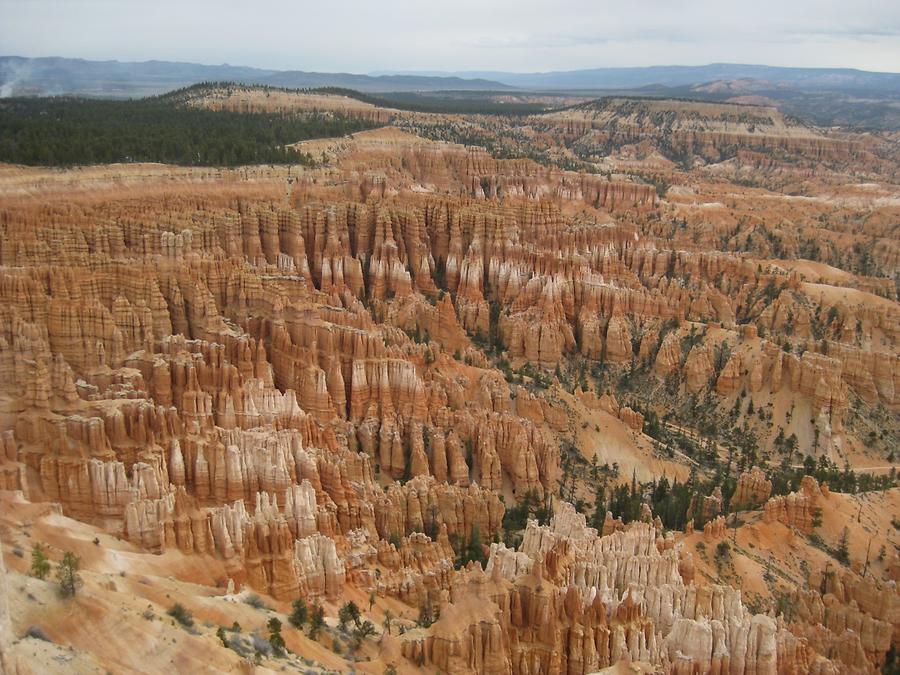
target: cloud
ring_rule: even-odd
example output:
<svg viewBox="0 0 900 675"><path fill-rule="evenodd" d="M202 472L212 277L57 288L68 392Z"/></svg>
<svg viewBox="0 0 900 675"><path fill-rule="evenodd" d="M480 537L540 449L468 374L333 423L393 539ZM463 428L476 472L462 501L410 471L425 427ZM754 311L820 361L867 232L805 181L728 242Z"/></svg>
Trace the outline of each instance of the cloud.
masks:
<svg viewBox="0 0 900 675"><path fill-rule="evenodd" d="M165 59L213 63L226 62L272 68L366 72L383 69L422 70L542 70L634 65L693 64L726 61L808 66L844 66L891 71L900 63L900 3L877 0L759 0L736 4L719 0L500 0L334 0L324 3L319 0L91 0L0 0L0 45L5 53L33 56L55 55L127 60Z"/></svg>

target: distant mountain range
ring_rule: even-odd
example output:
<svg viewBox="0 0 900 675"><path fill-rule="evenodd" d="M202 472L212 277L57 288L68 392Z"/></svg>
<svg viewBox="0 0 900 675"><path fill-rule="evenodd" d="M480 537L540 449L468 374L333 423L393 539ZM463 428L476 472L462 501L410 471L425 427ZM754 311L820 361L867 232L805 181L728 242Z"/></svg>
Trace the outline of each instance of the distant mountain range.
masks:
<svg viewBox="0 0 900 675"><path fill-rule="evenodd" d="M19 95L79 95L117 98L150 96L204 81L225 81L290 88L343 87L365 92L457 90L511 90L509 85L477 78L461 78L453 76L399 75L370 75L270 70L228 65L207 65L179 62L157 61L138 62L94 61L54 57L28 58L13 56L0 56L0 97Z"/></svg>
<svg viewBox="0 0 900 675"><path fill-rule="evenodd" d="M297 70L280 71L224 64L215 65L162 61L133 62L95 61L54 57L32 58L0 55L0 96L71 94L104 97L137 97L157 94L204 81L229 81L291 88L342 87L368 92L548 90L591 90L689 87L717 81L746 80L764 81L769 89L785 88L806 91L875 92L900 93L900 74L829 68L791 68L738 64L713 64L701 66L667 66L608 68L537 73L514 73L498 71L427 72L389 71L364 74L310 72Z"/></svg>
<svg viewBox="0 0 900 675"><path fill-rule="evenodd" d="M626 67L528 73L514 73L498 71L467 71L453 72L431 71L388 71L371 73L378 76L391 75L415 75L433 77L456 77L466 79L476 78L496 81L516 88L533 90L566 89L578 90L639 88L649 86L680 87L722 80L736 80L745 79L764 80L774 85L804 90L873 90L877 91L900 90L900 73L886 73L834 68L795 68L758 65L720 63L698 66L672 66Z"/></svg>
<svg viewBox="0 0 900 675"><path fill-rule="evenodd" d="M0 97L70 95L109 98L137 98L160 94L202 82L234 82L249 85L266 85L292 89L338 87L367 93L413 97L417 105L428 104L428 96L490 98L496 93L546 92L550 94L610 95L688 98L774 105L787 114L794 115L823 126L843 126L866 129L900 129L900 74L829 68L792 68L736 64L713 64L702 66L664 66L596 69L537 73L513 73L497 71L333 73L270 70L239 66L160 61L135 62L95 61L54 57L38 58L0 56Z"/></svg>

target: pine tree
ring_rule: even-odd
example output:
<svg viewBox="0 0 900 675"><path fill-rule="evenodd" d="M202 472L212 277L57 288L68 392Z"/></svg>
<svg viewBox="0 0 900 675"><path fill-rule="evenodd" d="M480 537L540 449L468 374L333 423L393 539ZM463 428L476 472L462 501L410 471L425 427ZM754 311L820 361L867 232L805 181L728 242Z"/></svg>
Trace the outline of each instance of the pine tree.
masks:
<svg viewBox="0 0 900 675"><path fill-rule="evenodd" d="M360 623L360 611L357 605L353 601L349 601L342 606L339 610L338 616L340 625L342 629L346 629L347 623L351 621L358 627Z"/></svg>
<svg viewBox="0 0 900 675"><path fill-rule="evenodd" d="M308 619L308 609L304 599L301 598L294 600L292 607L292 611L288 619L289 622L294 628L301 629Z"/></svg>
<svg viewBox="0 0 900 675"><path fill-rule="evenodd" d="M32 576L42 580L45 579L50 570L50 564L40 544L35 544L32 550L31 571Z"/></svg>
<svg viewBox="0 0 900 675"><path fill-rule="evenodd" d="M419 617L417 623L424 628L428 628L433 624L435 620L433 608L431 602L430 597L426 596L425 603L420 608Z"/></svg>
<svg viewBox="0 0 900 675"><path fill-rule="evenodd" d="M275 655L279 657L284 656L286 647L285 642L281 634L281 629L282 625L280 620L275 617L273 617L268 620L267 626L269 630L269 641L272 646Z"/></svg>
<svg viewBox="0 0 900 675"><path fill-rule="evenodd" d="M482 566L486 566L486 559L481 538L479 525L477 523L473 526L471 535L467 544L461 552L457 562L457 567L460 568L465 566L471 561L479 562Z"/></svg>
<svg viewBox="0 0 900 675"><path fill-rule="evenodd" d="M78 572L80 565L80 559L71 552L66 551L57 571L57 579L60 588L60 592L63 597L73 597L76 593L78 588L83 584Z"/></svg>
<svg viewBox="0 0 900 675"><path fill-rule="evenodd" d="M322 629L325 625L324 614L324 610L320 604L313 604L309 622L310 626L309 631L309 637L314 640L315 640Z"/></svg>
<svg viewBox="0 0 900 675"><path fill-rule="evenodd" d="M849 561L849 531L847 527L844 527L834 556L842 563L846 565Z"/></svg>
<svg viewBox="0 0 900 675"><path fill-rule="evenodd" d="M353 631L353 642L352 647L355 652L359 647L366 637L375 633L375 626L370 620L363 620Z"/></svg>

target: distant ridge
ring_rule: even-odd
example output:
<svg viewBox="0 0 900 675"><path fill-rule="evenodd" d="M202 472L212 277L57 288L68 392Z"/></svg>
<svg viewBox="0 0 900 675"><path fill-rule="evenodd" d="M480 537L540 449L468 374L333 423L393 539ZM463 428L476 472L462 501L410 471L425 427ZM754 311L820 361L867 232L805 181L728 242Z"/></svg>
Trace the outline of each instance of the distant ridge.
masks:
<svg viewBox="0 0 900 675"><path fill-rule="evenodd" d="M838 126L863 130L900 130L900 73L882 73L840 68L797 68L721 63L698 66L663 66L595 69L538 73L513 73L496 71L336 73L273 70L225 64L213 65L155 60L143 62L96 61L55 57L33 58L0 55L0 97L70 95L103 98L138 98L162 94L203 82L228 82L293 89L334 88L384 96L390 94L403 98L411 110L481 110L486 106L503 106L492 99L497 93L565 95L600 97L610 95L695 99L773 105L783 112L823 126ZM510 107L504 112L524 112ZM468 98L470 103L453 100Z"/></svg>
<svg viewBox="0 0 900 675"><path fill-rule="evenodd" d="M900 73L882 73L843 68L799 68L746 64L717 63L700 66L677 66L623 67L525 73L515 73L499 71L465 71L453 72L431 71L378 71L372 75L396 75L400 74L439 77L447 76L488 79L518 88L533 89L602 89L643 87L653 85L669 87L689 86L717 80L756 79L796 89L823 90L883 90L900 88Z"/></svg>
<svg viewBox="0 0 900 675"><path fill-rule="evenodd" d="M512 88L507 85L478 78L467 79L455 76L395 75L370 75L271 70L229 65L204 65L184 62L154 61L139 62L97 61L56 57L29 58L14 56L0 56L0 97L19 95L78 95L114 98L139 97L159 94L205 81L225 81L293 88L322 87L328 86L350 88L366 92L460 90L503 90Z"/></svg>

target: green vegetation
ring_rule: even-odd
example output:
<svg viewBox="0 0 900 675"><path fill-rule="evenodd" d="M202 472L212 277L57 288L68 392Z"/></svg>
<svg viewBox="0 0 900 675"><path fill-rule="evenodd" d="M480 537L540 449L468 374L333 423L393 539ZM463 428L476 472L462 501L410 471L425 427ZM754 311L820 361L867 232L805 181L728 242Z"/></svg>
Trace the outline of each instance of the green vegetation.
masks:
<svg viewBox="0 0 900 675"><path fill-rule="evenodd" d="M477 523L472 527L471 537L466 545L462 547L456 562L455 567L458 569L465 567L468 563L474 561L480 563L483 568L487 563L487 557L485 554L480 532L480 528Z"/></svg>
<svg viewBox="0 0 900 675"><path fill-rule="evenodd" d="M307 622L309 613L304 599L300 598L293 601L292 607L292 611L288 618L289 623L295 628L300 629Z"/></svg>
<svg viewBox="0 0 900 675"><path fill-rule="evenodd" d="M721 574L721 569L731 560L731 545L726 541L721 541L716 545L715 558L715 564L717 569Z"/></svg>
<svg viewBox="0 0 900 675"><path fill-rule="evenodd" d="M355 653L359 648L366 637L375 634L375 626L370 620L363 620L352 632L352 636L351 651Z"/></svg>
<svg viewBox="0 0 900 675"><path fill-rule="evenodd" d="M639 519L641 503L648 503L667 529L683 530L692 518L696 529L701 529L704 524L697 514L701 512L702 498L711 494L718 486L723 496L723 513L730 513L730 503L736 484L730 467L718 464L709 480L700 480L695 469L686 482L679 483L676 478L672 483L664 476L657 480L639 484L633 479L631 485L620 484L607 493L605 481L597 491L595 509L590 525L601 530L607 509L626 523ZM808 456L802 467L795 468L785 464L770 469L767 475L773 484L772 495L783 495L797 490L804 475L812 475L820 483L827 483L832 491L852 493L888 489L896 484L896 476L889 475L858 474L846 467L841 472L825 456L815 460ZM813 515L813 527L819 527L823 522L820 508ZM846 543L837 547L836 558L846 563L844 554Z"/></svg>
<svg viewBox="0 0 900 675"><path fill-rule="evenodd" d="M524 493L516 505L507 508L504 514L502 525L504 532L504 542L508 546L517 547L521 540L521 533L525 528L529 518L534 518L541 524L548 524L552 513L549 502L542 504L538 495L533 489Z"/></svg>
<svg viewBox="0 0 900 675"><path fill-rule="evenodd" d="M372 127L369 122L328 113L278 114L249 114L184 107L165 97L126 101L62 98L11 98L0 101L0 161L34 165L64 166L116 162L158 162L195 166L228 166L265 163L314 164L311 156L283 146L306 139L341 136Z"/></svg>
<svg viewBox="0 0 900 675"><path fill-rule="evenodd" d="M357 626L359 626L361 617L360 611L355 602L349 601L340 607L338 614L339 623L342 630L346 629L347 624L351 621Z"/></svg>
<svg viewBox="0 0 900 675"><path fill-rule="evenodd" d="M844 527L837 547L835 551L835 557L843 564L849 564L849 531L847 527Z"/></svg>
<svg viewBox="0 0 900 675"><path fill-rule="evenodd" d="M355 90L335 87L326 87L301 91L341 95L378 106L416 112L459 114L509 115L516 116L538 114L548 111L549 106L538 103L515 103L498 101L495 97L505 95L499 92L450 91L442 92L392 92L379 95L364 94Z"/></svg>
<svg viewBox="0 0 900 675"><path fill-rule="evenodd" d="M45 579L50 570L50 564L40 544L35 544L32 550L31 569L31 575L41 580Z"/></svg>
<svg viewBox="0 0 900 675"><path fill-rule="evenodd" d="M420 608L417 624L422 627L427 628L431 626L437 619L437 618L429 596L426 595L425 603Z"/></svg>
<svg viewBox="0 0 900 675"><path fill-rule="evenodd" d="M842 471L824 455L816 459L808 455L804 460L802 468L788 468L783 466L776 471L772 472L773 488L773 494L785 494L792 490L796 490L803 475L811 475L820 483L827 483L831 492L854 493L888 489L896 485L896 476L894 472L884 475L854 472L847 463ZM791 486L789 490L784 487L786 480Z"/></svg>
<svg viewBox="0 0 900 675"><path fill-rule="evenodd" d="M316 639L323 628L325 627L324 608L318 604L313 604L309 622L309 637L314 640Z"/></svg>
<svg viewBox="0 0 900 675"><path fill-rule="evenodd" d="M274 617L273 617L268 620L267 626L269 633L269 642L276 657L280 657L285 656L286 648L285 642L281 634L281 629L282 625L280 620Z"/></svg>
<svg viewBox="0 0 900 675"><path fill-rule="evenodd" d="M188 629L193 628L194 624L193 618L191 612L178 602L168 610L167 614L177 621L179 624Z"/></svg>
<svg viewBox="0 0 900 675"><path fill-rule="evenodd" d="M64 555L57 572L57 579L59 586L60 594L64 597L72 597L76 594L77 590L83 583L78 572L80 565L80 559L74 553L67 551Z"/></svg>

